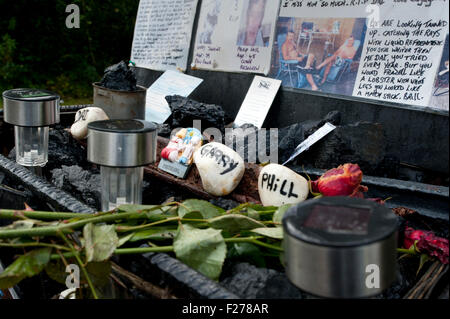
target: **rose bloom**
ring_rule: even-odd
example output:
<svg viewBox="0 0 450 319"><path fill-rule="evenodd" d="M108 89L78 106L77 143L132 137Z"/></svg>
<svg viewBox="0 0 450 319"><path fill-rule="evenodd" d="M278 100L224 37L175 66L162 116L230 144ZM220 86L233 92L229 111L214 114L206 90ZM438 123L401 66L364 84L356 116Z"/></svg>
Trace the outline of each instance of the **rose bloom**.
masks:
<svg viewBox="0 0 450 319"><path fill-rule="evenodd" d="M320 193L324 196L347 196L364 198L362 192L367 192L367 187L360 185L362 180L363 174L358 164L352 164L348 163L329 170L325 173L316 181L311 181L312 191Z"/></svg>
<svg viewBox="0 0 450 319"><path fill-rule="evenodd" d="M403 245L407 250L417 241L416 246L419 252L428 254L428 255L437 257L442 263L447 264L449 263L449 243L448 239L435 236L434 232L421 230L416 230L408 226L407 225L404 235L405 235Z"/></svg>

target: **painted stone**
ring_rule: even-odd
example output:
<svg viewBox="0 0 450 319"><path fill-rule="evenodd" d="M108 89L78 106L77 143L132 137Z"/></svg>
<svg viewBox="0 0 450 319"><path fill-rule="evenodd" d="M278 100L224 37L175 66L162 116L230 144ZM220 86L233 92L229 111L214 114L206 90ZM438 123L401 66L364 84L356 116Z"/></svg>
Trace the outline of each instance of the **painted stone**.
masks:
<svg viewBox="0 0 450 319"><path fill-rule="evenodd" d="M287 204L295 204L304 201L308 196L309 192L308 181L303 177L286 167L278 164L269 164L261 170L258 180L258 190L262 204L265 206L279 206Z"/></svg>
<svg viewBox="0 0 450 319"><path fill-rule="evenodd" d="M224 196L230 194L238 185L244 174L245 168L244 161L241 156L230 148L222 144L215 142L205 145L194 153L194 161L198 169L202 182L204 190L210 194L216 196Z"/></svg>
<svg viewBox="0 0 450 319"><path fill-rule="evenodd" d="M87 138L87 128L88 124L95 121L108 120L109 118L105 112L101 108L95 107L89 107L78 110L75 116L75 121L71 127L70 131L73 137L79 140Z"/></svg>

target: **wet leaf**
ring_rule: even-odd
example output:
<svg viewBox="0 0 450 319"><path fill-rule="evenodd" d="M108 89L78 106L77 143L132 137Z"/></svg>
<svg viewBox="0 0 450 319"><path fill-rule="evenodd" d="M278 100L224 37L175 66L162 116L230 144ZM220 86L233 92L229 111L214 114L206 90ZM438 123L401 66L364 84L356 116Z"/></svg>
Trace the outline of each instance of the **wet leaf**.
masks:
<svg viewBox="0 0 450 319"><path fill-rule="evenodd" d="M0 288L3 289L11 288L22 280L27 277L32 277L40 273L44 268L49 261L50 260L51 248L43 248L41 249L36 249L32 251L21 256L17 259L0 274Z"/></svg>
<svg viewBox="0 0 450 319"><path fill-rule="evenodd" d="M291 204L288 204L280 206L274 214L273 217L273 222L282 224L282 219L285 213L292 205Z"/></svg>
<svg viewBox="0 0 450 319"><path fill-rule="evenodd" d="M283 239L283 231L282 227L263 227L265 228L260 228L252 229L251 231L260 235L264 235L263 236L275 239Z"/></svg>
<svg viewBox="0 0 450 319"><path fill-rule="evenodd" d="M152 227L152 228L145 230L136 232L131 235L134 235L130 238L129 242L133 242L145 240L163 240L172 239L176 236L177 232L178 231L172 228L160 227Z"/></svg>
<svg viewBox="0 0 450 319"><path fill-rule="evenodd" d="M206 276L214 280L218 280L219 278L226 255L226 245L220 231L210 228L204 230L188 225L183 225L179 230L173 244L175 253L177 258L184 263L194 269Z"/></svg>
<svg viewBox="0 0 450 319"><path fill-rule="evenodd" d="M255 228L259 228L266 227L262 223L256 220L243 215L233 214L224 215L210 219L209 222L212 228L225 230L231 233L235 233L244 230L251 230Z"/></svg>
<svg viewBox="0 0 450 319"><path fill-rule="evenodd" d="M227 258L248 262L255 265L255 266L265 268L266 264L264 258L261 253L260 249L256 245L249 243L233 243L230 247L229 252L228 250Z"/></svg>
<svg viewBox="0 0 450 319"><path fill-rule="evenodd" d="M200 212L204 219L212 218L221 215L221 210L217 207L207 201L195 199L185 200L179 207L178 210L178 216L183 217L187 214L191 212L196 211Z"/></svg>
<svg viewBox="0 0 450 319"><path fill-rule="evenodd" d="M118 237L115 231L115 225L94 225L91 223L89 223L84 226L83 230L83 234L85 242L85 248L87 260L89 262L98 262L103 261L107 259L111 256L118 245L119 241Z"/></svg>

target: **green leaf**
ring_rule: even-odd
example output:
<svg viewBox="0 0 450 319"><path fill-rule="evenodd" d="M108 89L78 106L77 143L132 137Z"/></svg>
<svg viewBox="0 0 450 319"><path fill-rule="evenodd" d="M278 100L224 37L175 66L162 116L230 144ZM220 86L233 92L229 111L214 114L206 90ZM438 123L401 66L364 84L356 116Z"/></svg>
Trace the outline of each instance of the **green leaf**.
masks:
<svg viewBox="0 0 450 319"><path fill-rule="evenodd" d="M287 204L279 207L278 210L274 213L273 218L273 222L282 224L281 223L282 221L282 219L285 213L292 205L291 204Z"/></svg>
<svg viewBox="0 0 450 319"><path fill-rule="evenodd" d="M179 206L178 211L178 216L183 217L187 214L191 212L196 211L200 212L204 219L212 218L221 215L221 210L217 207L207 201L195 199L190 199L185 201Z"/></svg>
<svg viewBox="0 0 450 319"><path fill-rule="evenodd" d="M133 236L135 234L131 233L127 235L120 238L119 237L119 241L117 247L120 247L130 240Z"/></svg>
<svg viewBox="0 0 450 319"><path fill-rule="evenodd" d="M170 216L176 216L175 213L176 207L171 206L149 205L125 204L118 206L118 211L126 213L134 213L132 212L141 213L145 213L150 220L154 220L156 221L164 218ZM132 220L132 217L128 218Z"/></svg>
<svg viewBox="0 0 450 319"><path fill-rule="evenodd" d="M45 270L46 274L53 280L61 284L65 284L67 276L69 275L69 273L65 271L66 267L62 260L63 259L57 259L59 260L51 261L46 265ZM73 261L71 260L67 260L68 264L72 263L78 265L75 259L73 257Z"/></svg>
<svg viewBox="0 0 450 319"><path fill-rule="evenodd" d="M140 241L145 240L164 240L176 238L175 237L177 233L176 229L165 227L153 227L151 228L146 230L138 231L134 233L132 233L133 236L131 237L129 241L132 242Z"/></svg>
<svg viewBox="0 0 450 319"><path fill-rule="evenodd" d="M420 271L426 263L427 262L431 260L432 258L426 254L421 254L420 257L420 262L416 275L418 275Z"/></svg>
<svg viewBox="0 0 450 319"><path fill-rule="evenodd" d="M257 211L252 208L248 208L247 211L247 215L248 217L256 220L260 220L260 216L258 211Z"/></svg>
<svg viewBox="0 0 450 319"><path fill-rule="evenodd" d="M147 205L127 204L123 204L119 206L118 205L117 209L122 212L145 212L155 210L156 207L159 207L156 205Z"/></svg>
<svg viewBox="0 0 450 319"><path fill-rule="evenodd" d="M179 230L173 244L175 253L177 258L184 263L194 269L206 276L214 280L218 280L219 278L226 255L226 245L220 231L210 228L204 230L188 225L183 225Z"/></svg>
<svg viewBox="0 0 450 319"><path fill-rule="evenodd" d="M248 262L258 267L266 268L266 264L264 258L261 253L260 249L256 245L249 243L235 243L231 244L227 254L227 258Z"/></svg>
<svg viewBox="0 0 450 319"><path fill-rule="evenodd" d="M237 214L228 214L224 215L210 219L209 222L212 228L225 230L231 233L235 233L244 230L248 230L265 227L266 226L262 223L246 216Z"/></svg>
<svg viewBox="0 0 450 319"><path fill-rule="evenodd" d="M11 288L22 280L27 277L32 277L40 273L44 268L50 260L51 248L42 248L33 250L21 256L17 259L3 271L0 275L0 289L4 289Z"/></svg>
<svg viewBox="0 0 450 319"><path fill-rule="evenodd" d="M91 280L97 291L102 287L109 284L109 276L111 272L111 261L104 261L102 262L91 262L86 265L86 270ZM87 282L83 272L80 270L80 282Z"/></svg>
<svg viewBox="0 0 450 319"><path fill-rule="evenodd" d="M263 236L275 239L283 239L283 228L281 227L263 227L265 228L260 228L252 229L251 231L258 234L263 235Z"/></svg>
<svg viewBox="0 0 450 319"><path fill-rule="evenodd" d="M118 237L115 231L115 225L94 225L91 223L89 223L84 226L83 230L83 234L85 241L85 248L87 260L89 262L98 262L103 261L107 259L111 256L118 245L119 241Z"/></svg>
<svg viewBox="0 0 450 319"><path fill-rule="evenodd" d="M181 218L188 219L204 219L203 215L198 211L192 211L187 213ZM186 222L188 221L184 221L182 222Z"/></svg>

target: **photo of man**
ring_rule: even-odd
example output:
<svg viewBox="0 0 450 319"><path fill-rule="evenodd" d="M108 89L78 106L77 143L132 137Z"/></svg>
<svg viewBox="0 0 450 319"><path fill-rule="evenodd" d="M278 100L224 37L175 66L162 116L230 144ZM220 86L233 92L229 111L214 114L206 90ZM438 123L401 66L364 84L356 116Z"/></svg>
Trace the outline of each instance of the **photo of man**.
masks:
<svg viewBox="0 0 450 319"><path fill-rule="evenodd" d="M325 70L320 84L324 84L326 80L332 66L338 61L346 59L353 59L357 51L354 45L354 38L352 34L345 43L331 56L327 58L315 68L319 70L325 67Z"/></svg>
<svg viewBox="0 0 450 319"><path fill-rule="evenodd" d="M247 0L247 5L244 5L244 11L241 22L241 27L239 32L237 41L237 45L242 46L251 46L266 47L270 44L267 40L268 35L264 34L266 30L270 30L270 24L263 24L266 10L266 4L267 0Z"/></svg>
<svg viewBox="0 0 450 319"><path fill-rule="evenodd" d="M198 41L201 44L212 44L212 36L215 31L216 26L218 22L218 17L220 13L221 9L221 0L210 0L203 3L204 7L206 11L206 16L203 22L202 30L199 34Z"/></svg>
<svg viewBox="0 0 450 319"><path fill-rule="evenodd" d="M283 85L286 86L343 95L352 95L359 66L359 61L367 29L365 18L313 18L279 17L277 24L277 30L275 38L276 44L273 48L273 58L270 76L283 81Z"/></svg>
<svg viewBox="0 0 450 319"><path fill-rule="evenodd" d="M298 49L296 44L294 40L294 32L291 30L287 32L286 40L281 47L283 59L286 61L291 61L293 60L298 62L298 67L301 68L306 75L306 78L312 89L314 91L320 90L319 89L313 79L312 73L315 73L314 69L312 66L315 62L315 58L314 54L302 54Z"/></svg>

